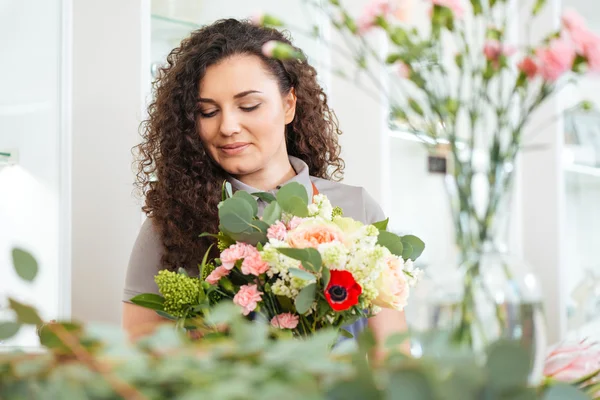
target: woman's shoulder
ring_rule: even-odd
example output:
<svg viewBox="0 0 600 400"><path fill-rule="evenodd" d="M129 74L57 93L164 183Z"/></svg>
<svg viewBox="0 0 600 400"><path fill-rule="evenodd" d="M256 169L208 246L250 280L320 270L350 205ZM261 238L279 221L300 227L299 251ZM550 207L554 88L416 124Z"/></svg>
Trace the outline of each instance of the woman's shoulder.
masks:
<svg viewBox="0 0 600 400"><path fill-rule="evenodd" d="M361 186L356 186L311 176L311 180L319 191L329 199L333 206L338 206L342 208L344 215L358 220L364 223L373 223L385 219L385 215L381 207L365 188Z"/></svg>

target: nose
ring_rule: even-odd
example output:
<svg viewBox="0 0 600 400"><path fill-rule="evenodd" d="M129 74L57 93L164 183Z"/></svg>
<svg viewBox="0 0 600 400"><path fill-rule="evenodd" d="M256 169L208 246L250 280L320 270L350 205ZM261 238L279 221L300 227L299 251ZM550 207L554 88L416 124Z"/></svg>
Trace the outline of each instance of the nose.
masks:
<svg viewBox="0 0 600 400"><path fill-rule="evenodd" d="M220 129L221 134L226 136L230 136L240 132L241 130L240 122L235 113L230 111L222 111L222 117Z"/></svg>

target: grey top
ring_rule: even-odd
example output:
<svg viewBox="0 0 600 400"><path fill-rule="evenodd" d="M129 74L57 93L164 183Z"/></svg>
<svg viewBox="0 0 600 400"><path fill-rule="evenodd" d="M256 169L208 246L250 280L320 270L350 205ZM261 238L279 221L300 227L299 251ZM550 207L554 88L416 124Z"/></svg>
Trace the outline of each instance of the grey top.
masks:
<svg viewBox="0 0 600 400"><path fill-rule="evenodd" d="M305 186L311 199L313 191L312 182L320 193L327 196L333 206L338 206L342 208L345 216L352 218L366 224L373 223L385 219L385 215L376 201L361 187L352 186L315 177L310 176L307 164L300 159L290 156L290 162L297 175L285 183L298 182ZM152 224L152 219L148 218L143 224L132 251L127 270L123 301L128 302L133 297L142 293L159 293L153 277L162 269L161 262L163 247L158 233ZM251 193L262 191L251 187L230 176L230 181L234 190L243 190ZM363 328L367 321L358 321L349 330L354 334ZM266 204L259 199L259 208L264 208ZM274 194L276 190L269 191Z"/></svg>

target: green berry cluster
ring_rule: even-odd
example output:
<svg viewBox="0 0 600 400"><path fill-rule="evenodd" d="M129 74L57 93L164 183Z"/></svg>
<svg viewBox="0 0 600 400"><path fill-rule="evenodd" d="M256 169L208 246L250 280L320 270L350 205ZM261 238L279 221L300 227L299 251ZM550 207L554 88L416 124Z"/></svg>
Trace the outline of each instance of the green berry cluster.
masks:
<svg viewBox="0 0 600 400"><path fill-rule="evenodd" d="M343 215L343 211L341 207L337 206L335 206L332 211L332 218L335 217L342 217Z"/></svg>
<svg viewBox="0 0 600 400"><path fill-rule="evenodd" d="M199 279L190 277L183 274L166 270L162 270L155 276L155 280L160 292L165 299L164 308L165 312L176 317L185 317L187 308L191 305L197 304L198 300L201 283Z"/></svg>

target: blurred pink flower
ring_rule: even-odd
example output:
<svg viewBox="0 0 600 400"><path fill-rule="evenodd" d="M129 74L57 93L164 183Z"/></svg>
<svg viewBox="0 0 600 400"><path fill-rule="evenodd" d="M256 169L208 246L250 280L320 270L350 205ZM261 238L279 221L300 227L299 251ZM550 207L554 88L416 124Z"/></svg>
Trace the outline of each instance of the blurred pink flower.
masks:
<svg viewBox="0 0 600 400"><path fill-rule="evenodd" d="M432 4L440 6L449 8L453 13L455 17L461 19L464 15L464 9L461 3L461 0L432 0Z"/></svg>
<svg viewBox="0 0 600 400"><path fill-rule="evenodd" d="M270 268L269 264L262 259L258 251L255 251L245 257L241 267L242 274L259 276L261 274L266 272Z"/></svg>
<svg viewBox="0 0 600 400"><path fill-rule="evenodd" d="M541 75L545 80L553 82L559 79L562 75L571 70L576 55L575 50L570 42L563 38L553 39L548 48L540 48L536 51L536 55L539 61L538 62L539 71Z"/></svg>
<svg viewBox="0 0 600 400"><path fill-rule="evenodd" d="M600 37L591 31L584 27L580 27L569 32L570 37L573 42L576 51L587 59L590 71L600 72Z"/></svg>
<svg viewBox="0 0 600 400"><path fill-rule="evenodd" d="M262 53L267 57L273 57L273 55L274 51L278 44L278 42L274 40L273 40L266 42L262 47Z"/></svg>
<svg viewBox="0 0 600 400"><path fill-rule="evenodd" d="M248 244L244 243L236 243L223 251L220 256L221 263L226 269L231 270L234 266L237 261L244 258L253 252L257 252L256 248Z"/></svg>
<svg viewBox="0 0 600 400"><path fill-rule="evenodd" d="M277 222L269 227L267 231L267 238L272 239L280 240L281 241L285 240L285 239L287 235L287 227L281 221L277 221Z"/></svg>
<svg viewBox="0 0 600 400"><path fill-rule="evenodd" d="M566 382L572 382L592 373L600 369L600 349L593 343L582 341L577 343L562 343L554 347L549 353L546 359L544 370L544 376Z"/></svg>
<svg viewBox="0 0 600 400"><path fill-rule="evenodd" d="M298 316L291 313L282 313L272 318L271 325L276 328L285 329L294 329L297 327L299 320Z"/></svg>
<svg viewBox="0 0 600 400"><path fill-rule="evenodd" d="M219 280L223 277L228 275L230 272L230 270L223 266L219 266L209 274L205 280L210 284L213 285L217 284Z"/></svg>
<svg viewBox="0 0 600 400"><path fill-rule="evenodd" d="M303 221L304 223L304 219L296 216L295 216L289 221L288 226L288 230L292 230L299 226Z"/></svg>
<svg viewBox="0 0 600 400"><path fill-rule="evenodd" d="M530 79L532 79L537 75L538 71L538 66L533 58L528 56L523 59L518 65L519 70L526 74L526 76Z"/></svg>
<svg viewBox="0 0 600 400"><path fill-rule="evenodd" d="M497 40L487 40L484 46L483 52L487 59L494 62L498 62L501 55L509 57L516 53L516 48L513 46L508 44L502 43Z"/></svg>
<svg viewBox="0 0 600 400"><path fill-rule="evenodd" d="M562 22L565 28L569 31L580 29L586 27L586 23L583 17L574 10L572 9L567 9L562 16Z"/></svg>
<svg viewBox="0 0 600 400"><path fill-rule="evenodd" d="M371 0L366 6L363 12L357 19L357 24L359 32L363 34L367 32L376 26L377 17L380 17L386 19L395 12L388 0Z"/></svg>
<svg viewBox="0 0 600 400"><path fill-rule="evenodd" d="M403 62L398 62L397 65L397 71L399 76L404 79L408 79L410 76L410 67Z"/></svg>
<svg viewBox="0 0 600 400"><path fill-rule="evenodd" d="M233 303L243 308L243 314L246 315L255 310L258 304L258 302L262 300L262 292L259 292L256 284L252 285L247 285L241 286L239 290L236 294L233 299Z"/></svg>

